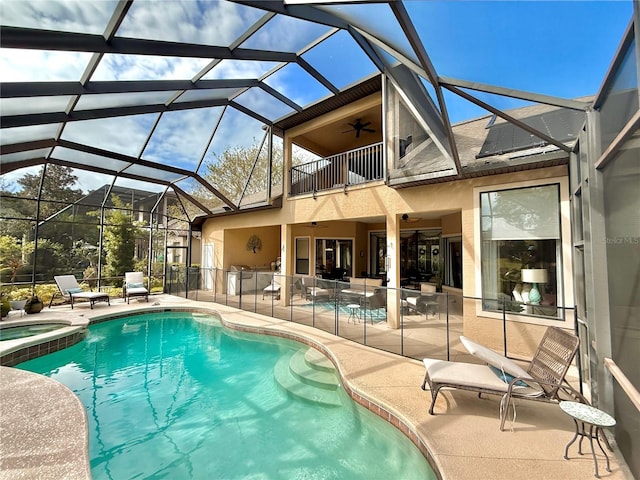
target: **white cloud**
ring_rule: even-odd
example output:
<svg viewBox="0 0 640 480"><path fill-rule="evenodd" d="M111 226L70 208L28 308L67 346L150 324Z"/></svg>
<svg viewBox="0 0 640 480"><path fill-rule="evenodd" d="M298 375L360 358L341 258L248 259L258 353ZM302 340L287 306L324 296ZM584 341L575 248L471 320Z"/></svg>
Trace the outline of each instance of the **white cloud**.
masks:
<svg viewBox="0 0 640 480"><path fill-rule="evenodd" d="M133 55L121 55L109 54L104 56L91 79L95 81L108 80L161 80L174 79L187 80L191 78L209 63L209 59L164 57Z"/></svg>
<svg viewBox="0 0 640 480"><path fill-rule="evenodd" d="M58 30L72 32L102 34L117 4L115 0L90 1L84 0L3 0L0 4L0 9L3 25L50 30Z"/></svg>
<svg viewBox="0 0 640 480"><path fill-rule="evenodd" d="M143 115L109 118L71 122L66 125L62 135L62 139L68 140L132 156L137 156L148 135L156 114Z"/></svg>
<svg viewBox="0 0 640 480"><path fill-rule="evenodd" d="M4 82L49 81L79 81L91 56L91 53L66 52L14 49L0 49L0 81Z"/></svg>
<svg viewBox="0 0 640 480"><path fill-rule="evenodd" d="M221 108L207 108L172 112L168 112L164 114L155 131L147 148L143 154L143 158L154 161L160 161L184 168L194 170L201 157L221 112Z"/></svg>
<svg viewBox="0 0 640 480"><path fill-rule="evenodd" d="M266 73L279 64L276 62L254 61L242 60L233 60L227 59L220 62L203 78L208 79L236 79L257 78L261 77Z"/></svg>
<svg viewBox="0 0 640 480"><path fill-rule="evenodd" d="M118 31L118 36L123 36L222 46L227 46L242 34L244 30L261 16L263 12L229 2L220 0L204 2L189 1L185 2L179 2L136 0L133 4L125 20Z"/></svg>

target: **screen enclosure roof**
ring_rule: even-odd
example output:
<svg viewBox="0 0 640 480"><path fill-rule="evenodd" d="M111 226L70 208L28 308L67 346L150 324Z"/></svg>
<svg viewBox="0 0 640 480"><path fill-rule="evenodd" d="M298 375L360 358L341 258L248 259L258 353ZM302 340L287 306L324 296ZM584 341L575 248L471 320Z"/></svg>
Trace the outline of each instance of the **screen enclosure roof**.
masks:
<svg viewBox="0 0 640 480"><path fill-rule="evenodd" d="M543 104L579 112L587 110L590 103L572 98L595 93L599 84L579 85L566 79L558 83L559 65L580 52L548 50L535 28L517 18L534 10L552 26L584 8L600 23L619 32L599 56L592 55L591 64L574 58L573 77L594 76L601 81L633 7L605 2L610 16L602 19L599 2L349 2L218 0L192 1L107 0L95 2L81 0L3 1L1 7L0 58L1 163L4 191L20 173L41 171L43 164L71 167L84 193L108 185L175 194L191 206L189 216L242 210L247 204L242 192L229 191L208 175L208 165L217 163L226 149L256 148L261 156L267 147L266 133L273 129L276 134L309 118L322 105L339 106L350 101L359 84L368 89L375 76L388 75L401 87L408 76L422 85L437 114L426 119L440 135L452 173L463 173L452 125L470 118L498 115L514 107ZM541 70L544 78L532 86L529 70ZM603 41L598 29L588 37L594 42ZM251 177L261 164L255 163L246 178ZM591 51L580 36L581 50ZM499 20L499 29L484 20ZM513 47L521 56L513 59Z"/></svg>

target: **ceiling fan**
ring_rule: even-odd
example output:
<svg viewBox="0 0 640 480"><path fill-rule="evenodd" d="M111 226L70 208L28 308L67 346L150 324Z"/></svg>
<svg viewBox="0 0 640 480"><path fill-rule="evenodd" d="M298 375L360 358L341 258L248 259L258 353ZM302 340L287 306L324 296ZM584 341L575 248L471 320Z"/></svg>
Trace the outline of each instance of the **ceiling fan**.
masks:
<svg viewBox="0 0 640 480"><path fill-rule="evenodd" d="M411 217L406 213L404 214L403 214L401 218L403 222L407 223L411 223L418 222L420 219L416 217Z"/></svg>
<svg viewBox="0 0 640 480"><path fill-rule="evenodd" d="M347 124L353 128L342 132L343 133L348 133L354 131L356 132L356 138L359 138L361 131L373 133L376 131L370 128L366 128L373 122L367 122L363 123L359 117L354 123L349 123Z"/></svg>
<svg viewBox="0 0 640 480"><path fill-rule="evenodd" d="M307 227L312 228L325 228L328 226L326 225L322 225L317 222L313 221L307 225Z"/></svg>

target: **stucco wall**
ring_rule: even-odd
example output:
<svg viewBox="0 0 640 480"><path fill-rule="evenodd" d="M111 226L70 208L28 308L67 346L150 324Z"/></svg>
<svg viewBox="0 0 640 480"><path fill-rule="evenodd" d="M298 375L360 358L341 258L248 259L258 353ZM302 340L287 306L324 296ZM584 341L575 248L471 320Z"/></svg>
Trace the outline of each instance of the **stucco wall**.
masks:
<svg viewBox="0 0 640 480"><path fill-rule="evenodd" d="M271 263L279 256L280 248L280 225L255 228L245 228L226 230L224 234L224 264L223 268L227 269L232 265L237 265L241 264L260 269L269 268ZM248 251L246 247L248 239L254 234L258 236L262 243L262 248L255 253Z"/></svg>

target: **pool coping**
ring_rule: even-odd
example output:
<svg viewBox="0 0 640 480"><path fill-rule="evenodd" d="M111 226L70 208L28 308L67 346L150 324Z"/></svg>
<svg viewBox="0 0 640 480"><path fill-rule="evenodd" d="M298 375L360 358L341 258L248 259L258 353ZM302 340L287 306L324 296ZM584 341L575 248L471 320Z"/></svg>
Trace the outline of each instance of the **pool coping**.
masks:
<svg viewBox="0 0 640 480"><path fill-rule="evenodd" d="M90 324L149 312L178 311L218 315L226 328L288 338L313 347L325 354L335 366L345 390L355 401L395 426L420 449L439 479L470 478L485 478L500 479L529 478L534 475L546 478L588 478L593 474L592 460L574 456L570 462L562 458L562 451L573 430L573 424L553 405L530 402L518 406L518 419L510 431L500 432L496 413L499 399L477 399L476 395L458 391L454 393L444 392L438 399L435 417L427 414L429 393L419 390L425 370L421 362L362 345L309 326L269 317L217 304L193 301L171 297L168 304L159 301L152 305L123 305L126 309L115 313L113 307L88 311ZM619 479L628 478L612 454L612 471L605 478ZM5 388L4 375L0 375L0 386Z"/></svg>

